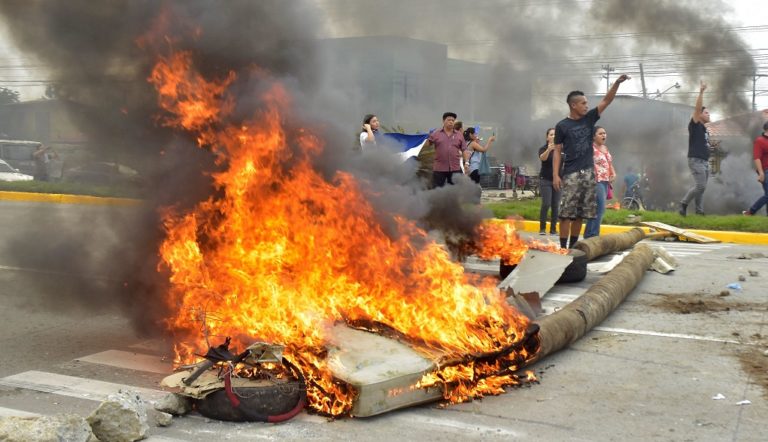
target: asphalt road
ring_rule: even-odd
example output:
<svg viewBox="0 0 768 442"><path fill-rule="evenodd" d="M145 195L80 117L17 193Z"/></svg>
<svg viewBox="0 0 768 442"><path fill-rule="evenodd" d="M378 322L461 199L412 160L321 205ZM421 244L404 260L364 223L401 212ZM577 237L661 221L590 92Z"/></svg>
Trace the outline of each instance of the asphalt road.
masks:
<svg viewBox="0 0 768 442"><path fill-rule="evenodd" d="M768 247L728 244L702 245L683 243L661 243L680 260L680 267L668 276L650 272L617 311L583 339L535 365L541 383L474 402L442 408L432 405L413 407L372 418L329 420L305 413L284 424L238 424L212 421L195 415L175 419L170 428L151 428L151 440L345 440L368 441L393 440L594 440L765 441L768 402L768 325L768 259L749 254L768 254ZM136 334L120 304L111 301L121 281L99 264L113 257L123 238L114 233L116 220L131 219L137 209L2 201L0 205L0 306L0 415L76 412L87 416L110 389L128 386L141 389L149 398L156 397L157 383L170 368L165 342ZM600 276L592 271L582 283L557 285L544 297L544 307L551 312L585 291ZM740 282L742 289L725 291L728 283Z"/></svg>

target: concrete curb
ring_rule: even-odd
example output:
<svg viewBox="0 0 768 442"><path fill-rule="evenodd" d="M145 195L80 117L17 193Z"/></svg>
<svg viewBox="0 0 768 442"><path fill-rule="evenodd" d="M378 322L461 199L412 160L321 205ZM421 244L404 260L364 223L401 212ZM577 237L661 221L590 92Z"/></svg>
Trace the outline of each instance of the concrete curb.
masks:
<svg viewBox="0 0 768 442"><path fill-rule="evenodd" d="M754 245L768 245L768 234L761 233L745 232L719 231L685 229L688 231L727 243L732 243ZM602 234L623 232L634 228L634 226L601 225L600 230ZM537 233L539 230L539 221L523 220L518 223L522 224L522 230L526 232L532 232ZM648 227L639 226L647 233L651 231Z"/></svg>
<svg viewBox="0 0 768 442"><path fill-rule="evenodd" d="M141 200L125 198L99 197L80 195L58 194L39 193L27 192L0 191L0 200L39 202L61 203L68 204L108 205L125 206L135 206L141 204Z"/></svg>

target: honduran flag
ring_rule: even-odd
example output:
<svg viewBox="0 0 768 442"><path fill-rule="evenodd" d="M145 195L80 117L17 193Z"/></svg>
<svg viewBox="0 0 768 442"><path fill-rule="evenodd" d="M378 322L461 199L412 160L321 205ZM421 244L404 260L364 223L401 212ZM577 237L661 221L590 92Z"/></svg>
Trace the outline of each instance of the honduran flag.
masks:
<svg viewBox="0 0 768 442"><path fill-rule="evenodd" d="M414 134L416 135L397 133L385 133L384 135L387 139L388 144L399 146L399 154L404 162L409 158L418 156L427 139L430 134Z"/></svg>

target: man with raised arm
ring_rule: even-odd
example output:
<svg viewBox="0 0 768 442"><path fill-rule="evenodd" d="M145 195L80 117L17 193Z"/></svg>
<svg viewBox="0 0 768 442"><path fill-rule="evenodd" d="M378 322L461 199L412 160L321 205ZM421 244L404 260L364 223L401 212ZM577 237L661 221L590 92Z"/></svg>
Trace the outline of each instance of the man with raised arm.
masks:
<svg viewBox="0 0 768 442"><path fill-rule="evenodd" d="M689 138L688 149L688 164L695 183L693 187L689 189L681 201L680 205L679 214L683 216L687 216L687 207L692 199L695 203L695 212L699 215L704 215L703 202L703 195L706 187L709 174L709 160L710 150L709 135L705 124L710 122L710 111L703 106L703 94L708 86L701 80L700 89L692 117L688 125Z"/></svg>
<svg viewBox="0 0 768 442"><path fill-rule="evenodd" d="M582 91L573 91L568 94L569 115L555 126L555 149L553 153L553 186L556 191L562 190L559 213L560 225L560 247L572 247L578 240L583 219L596 217L596 197L592 141L595 123L614 99L620 84L630 78L626 75L621 75L611 86L608 92L595 108L589 109L587 99Z"/></svg>

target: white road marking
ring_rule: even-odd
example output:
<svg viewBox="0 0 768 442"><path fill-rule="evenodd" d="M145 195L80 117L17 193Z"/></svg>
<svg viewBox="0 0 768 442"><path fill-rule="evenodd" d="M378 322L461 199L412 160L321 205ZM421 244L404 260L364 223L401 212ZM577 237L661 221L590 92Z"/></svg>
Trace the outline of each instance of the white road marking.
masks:
<svg viewBox="0 0 768 442"><path fill-rule="evenodd" d="M548 292L542 299L542 301L553 301L566 302L570 302L580 297L583 293L579 294L557 293Z"/></svg>
<svg viewBox="0 0 768 442"><path fill-rule="evenodd" d="M103 401L110 394L128 390L137 392L145 401L156 401L168 394L163 391L95 380L39 371L28 371L0 379L0 385L16 388L26 389L83 399L97 401Z"/></svg>
<svg viewBox="0 0 768 442"><path fill-rule="evenodd" d="M595 326L593 330L613 333L630 334L649 336L672 338L694 340L712 342L726 343L746 345L751 345L751 344L730 339L725 339L713 337L687 334L670 333L641 330L618 328Z"/></svg>
<svg viewBox="0 0 768 442"><path fill-rule="evenodd" d="M78 358L75 360L86 362L134 370L163 374L171 374L173 371L172 365L170 361L164 361L158 356L114 350L109 350L102 352Z"/></svg>
<svg viewBox="0 0 768 442"><path fill-rule="evenodd" d="M413 423L421 425L428 425L454 429L464 433L471 434L484 433L485 435L504 436L512 438L519 438L525 435L508 429L497 427L492 427L485 425L481 425L474 423L467 423L459 421L454 418L443 418L423 415L412 410L406 413L398 413L390 417L391 420Z"/></svg>
<svg viewBox="0 0 768 442"><path fill-rule="evenodd" d="M159 349L164 349L171 348L171 344L163 339L150 339L142 341L129 345L128 347L135 350L139 350L146 351L151 353L156 351Z"/></svg>
<svg viewBox="0 0 768 442"><path fill-rule="evenodd" d="M8 408L0 407L0 417L35 417L40 416L39 414Z"/></svg>

